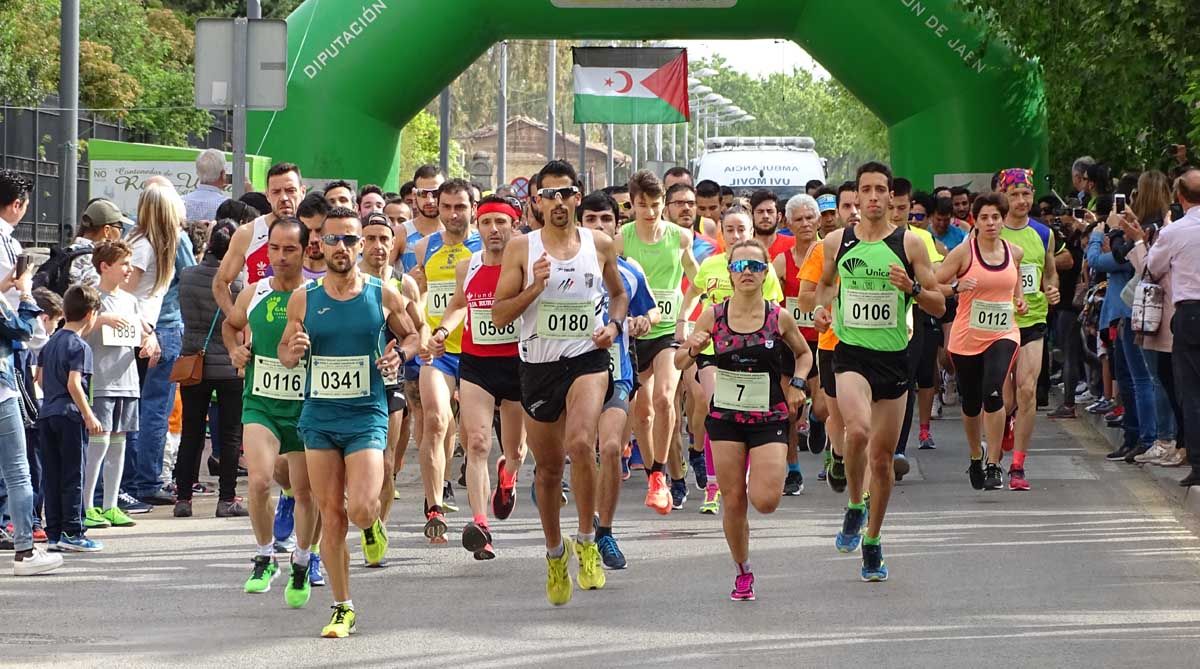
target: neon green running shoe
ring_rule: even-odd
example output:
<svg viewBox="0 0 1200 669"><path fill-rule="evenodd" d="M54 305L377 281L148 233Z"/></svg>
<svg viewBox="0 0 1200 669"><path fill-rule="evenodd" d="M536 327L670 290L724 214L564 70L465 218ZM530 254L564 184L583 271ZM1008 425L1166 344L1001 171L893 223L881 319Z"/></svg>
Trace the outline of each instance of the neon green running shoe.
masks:
<svg viewBox="0 0 1200 669"><path fill-rule="evenodd" d="M292 562L291 567L292 573L285 586L285 602L292 608L303 608L309 600L311 593L311 585L309 581L309 565L302 566Z"/></svg>
<svg viewBox="0 0 1200 669"><path fill-rule="evenodd" d="M334 612L332 616L329 624L322 629L321 636L325 638L344 638L356 632L356 615L354 610L348 606L341 604L332 607Z"/></svg>
<svg viewBox="0 0 1200 669"><path fill-rule="evenodd" d="M137 525L123 510L115 506L102 512L105 519L114 527L128 527Z"/></svg>
<svg viewBox="0 0 1200 669"><path fill-rule="evenodd" d="M388 546L388 540L386 530L381 520L377 519L371 526L361 531L361 539L363 551L367 566L376 567L381 565L385 556Z"/></svg>
<svg viewBox="0 0 1200 669"><path fill-rule="evenodd" d="M264 593L270 591L271 583L278 574L279 569L277 563L273 557L260 555L253 558L254 567L250 578L246 581L244 589L246 593Z"/></svg>
<svg viewBox="0 0 1200 669"><path fill-rule="evenodd" d="M702 514L716 515L720 509L720 492L716 483L710 481L706 487L705 494L705 499L699 508L699 512Z"/></svg>
<svg viewBox="0 0 1200 669"><path fill-rule="evenodd" d="M579 570L577 576L579 587L584 590L602 589L606 582L606 576L601 566L601 558L596 541L591 542L576 542L574 546L579 565Z"/></svg>
<svg viewBox="0 0 1200 669"><path fill-rule="evenodd" d="M91 507L86 509L83 521L84 527L89 529L110 527L112 524L104 515L102 510L98 507Z"/></svg>
<svg viewBox="0 0 1200 669"><path fill-rule="evenodd" d="M546 591L548 600L552 605L559 606L567 604L572 596L574 585L568 570L568 566L573 549L573 543L569 538L563 537L564 551L562 556L555 558L547 556L547 576Z"/></svg>

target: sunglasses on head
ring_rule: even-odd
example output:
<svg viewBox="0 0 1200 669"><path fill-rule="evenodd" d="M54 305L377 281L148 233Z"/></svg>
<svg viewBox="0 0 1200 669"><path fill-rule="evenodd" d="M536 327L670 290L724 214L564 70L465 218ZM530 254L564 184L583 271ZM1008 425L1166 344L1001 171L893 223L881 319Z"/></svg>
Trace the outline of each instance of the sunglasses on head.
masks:
<svg viewBox="0 0 1200 669"><path fill-rule="evenodd" d="M549 199L553 199L560 196L564 200L578 193L579 189L573 185L559 188L542 188L537 191L539 197Z"/></svg>
<svg viewBox="0 0 1200 669"><path fill-rule="evenodd" d="M927 215L923 213L909 213L909 220L919 222L924 221Z"/></svg>
<svg viewBox="0 0 1200 669"><path fill-rule="evenodd" d="M767 263L757 260L745 259L729 262L729 270L733 273L741 273L748 270L754 273L758 273L765 272L768 266Z"/></svg>
<svg viewBox="0 0 1200 669"><path fill-rule="evenodd" d="M335 246L342 242L348 248L357 244L361 239L361 235L351 234L326 234L322 236L322 240L326 245Z"/></svg>

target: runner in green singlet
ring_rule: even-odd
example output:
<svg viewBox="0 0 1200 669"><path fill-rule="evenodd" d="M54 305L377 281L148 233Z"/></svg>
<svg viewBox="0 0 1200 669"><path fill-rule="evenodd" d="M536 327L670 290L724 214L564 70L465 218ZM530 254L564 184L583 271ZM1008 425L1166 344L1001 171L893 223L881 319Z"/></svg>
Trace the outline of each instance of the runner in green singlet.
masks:
<svg viewBox="0 0 1200 669"><path fill-rule="evenodd" d="M277 358L277 349L286 324L286 310L290 294L303 283L301 271L309 231L298 218L278 218L269 226L267 248L273 276L262 279L241 292L222 325L222 336L234 366L246 370L242 412L243 448L248 470L248 507L257 550L252 574L245 584L245 592L266 593L278 573L272 536L273 516L270 506L270 487L278 454L286 457L295 506L296 547L291 558L291 572L285 588L285 601L296 609L308 603L311 582L320 582L319 554L310 552L316 540L317 508L311 496L303 445L296 428L304 396L304 368L285 369Z"/></svg>
<svg viewBox="0 0 1200 669"><path fill-rule="evenodd" d="M832 325L839 341L833 357L837 402L845 424L845 460L850 498L842 529L834 540L838 551L848 553L863 545L862 580L881 581L889 577L880 542L880 532L893 485L893 456L904 414L909 383L907 356L908 335L906 317L914 300L925 313L939 317L945 312L945 300L938 288L926 248L918 237L889 223L886 210L891 197L892 173L886 165L869 161L857 171L857 195L862 218L858 225L833 232L823 242L824 261L815 304L827 304L836 296ZM869 466L871 511L866 538L862 539L862 527L868 513L862 495ZM829 310L817 309L815 320L818 331L830 325Z"/></svg>

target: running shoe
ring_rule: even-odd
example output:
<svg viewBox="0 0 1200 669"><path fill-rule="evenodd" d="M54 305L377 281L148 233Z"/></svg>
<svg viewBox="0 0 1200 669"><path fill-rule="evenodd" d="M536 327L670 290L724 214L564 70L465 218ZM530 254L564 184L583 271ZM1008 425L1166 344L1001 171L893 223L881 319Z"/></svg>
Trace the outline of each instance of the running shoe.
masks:
<svg viewBox="0 0 1200 669"><path fill-rule="evenodd" d="M219 518L241 517L245 517L249 515L248 511L242 503L236 499L231 500L223 500L219 501L214 515Z"/></svg>
<svg viewBox="0 0 1200 669"><path fill-rule="evenodd" d="M278 574L278 565L273 556L258 555L253 558L253 570L251 575L245 583L244 589L245 593L264 593L270 591L271 583Z"/></svg>
<svg viewBox="0 0 1200 669"><path fill-rule="evenodd" d="M817 476L817 481L827 481L827 472L825 468L823 468L818 471Z"/></svg>
<svg viewBox="0 0 1200 669"><path fill-rule="evenodd" d="M314 551L310 553L308 569L308 575L309 583L314 587L322 587L326 585L324 574L322 573L321 566L320 554Z"/></svg>
<svg viewBox="0 0 1200 669"><path fill-rule="evenodd" d="M515 507L515 488L517 481L517 475L507 476L505 470L506 459L502 454L496 464L496 474L497 486L492 495L491 504L494 517L500 520L505 520L510 516Z"/></svg>
<svg viewBox="0 0 1200 669"><path fill-rule="evenodd" d="M921 429L919 432L919 450L929 450L936 449L936 445L932 437L930 429Z"/></svg>
<svg viewBox="0 0 1200 669"><path fill-rule="evenodd" d="M1015 414L1009 414L1006 419L1002 442L1002 452L1009 452L1013 450L1015 443Z"/></svg>
<svg viewBox="0 0 1200 669"><path fill-rule="evenodd" d="M858 548L862 538L862 528L866 519L866 509L854 509L847 507L845 514L842 528L835 537L835 548L842 553L852 553Z"/></svg>
<svg viewBox="0 0 1200 669"><path fill-rule="evenodd" d="M217 491L202 483L197 482L192 485L193 496L211 496L217 494Z"/></svg>
<svg viewBox="0 0 1200 669"><path fill-rule="evenodd" d="M275 553L280 554L289 554L294 551L297 545L297 540L294 532L283 540L275 539L273 546Z"/></svg>
<svg viewBox="0 0 1200 669"><path fill-rule="evenodd" d="M980 490L984 489L984 481L985 477L982 459L971 459L968 470L967 470L972 488L976 490Z"/></svg>
<svg viewBox="0 0 1200 669"><path fill-rule="evenodd" d="M333 605L333 612L330 623L323 628L321 634L322 638L344 638L356 632L356 615L355 610L344 604Z"/></svg>
<svg viewBox="0 0 1200 669"><path fill-rule="evenodd" d="M309 578L309 566L291 563L291 575L285 586L285 601L290 608L303 608L309 600L311 593L311 584Z"/></svg>
<svg viewBox="0 0 1200 669"><path fill-rule="evenodd" d="M173 513L173 517L178 518L188 518L193 516L193 508L191 500L177 500L174 506Z"/></svg>
<svg viewBox="0 0 1200 669"><path fill-rule="evenodd" d="M621 480L624 481L628 480L631 476L629 449L628 445L627 445L620 459Z"/></svg>
<svg viewBox="0 0 1200 669"><path fill-rule="evenodd" d="M841 457L834 455L832 459L827 477L827 482L830 488L836 493L840 494L844 492L847 484L844 460Z"/></svg>
<svg viewBox="0 0 1200 669"><path fill-rule="evenodd" d="M128 527L137 524L119 507L113 507L102 512L105 519L114 527Z"/></svg>
<svg viewBox="0 0 1200 669"><path fill-rule="evenodd" d="M135 498L122 490L118 496L117 506L127 514L133 515L149 513L153 507Z"/></svg>
<svg viewBox="0 0 1200 669"><path fill-rule="evenodd" d="M942 374L943 387L942 396L943 404L947 406L954 406L959 402L956 379L955 375L943 369Z"/></svg>
<svg viewBox="0 0 1200 669"><path fill-rule="evenodd" d="M661 515L665 515L669 513L671 509L671 501L668 487L665 476L662 472L652 472L648 478L647 487L647 492L645 500L645 506L654 509Z"/></svg>
<svg viewBox="0 0 1200 669"><path fill-rule="evenodd" d="M295 508L295 498L292 496L280 494L278 500L274 516L273 533L276 542L285 542L293 535L295 522L294 514Z"/></svg>
<svg viewBox="0 0 1200 669"><path fill-rule="evenodd" d="M880 544L862 544L862 562L861 577L864 582L881 582L887 580L889 574L888 569L883 559L882 548Z"/></svg>
<svg viewBox="0 0 1200 669"><path fill-rule="evenodd" d="M377 518L372 525L361 530L361 541L366 567L382 567L388 546L388 539L386 529L381 520Z"/></svg>
<svg viewBox="0 0 1200 669"><path fill-rule="evenodd" d="M4 528L0 528L0 551L13 551L15 547L12 535L8 533Z"/></svg>
<svg viewBox="0 0 1200 669"><path fill-rule="evenodd" d="M43 528L35 526L32 531L32 538L35 543L48 543L48 538L47 534ZM12 530L12 526L10 523L8 527L10 533Z"/></svg>
<svg viewBox="0 0 1200 669"><path fill-rule="evenodd" d="M494 553L488 557L480 557L480 552L486 547L490 547L492 540L492 536L489 529L486 525L481 525L472 521L466 524L462 532L462 544L464 548L478 559L490 559L494 557Z"/></svg>
<svg viewBox="0 0 1200 669"><path fill-rule="evenodd" d="M13 576L31 576L48 573L56 570L63 565L63 559L61 555L51 555L39 546L33 546L31 554L19 560L13 559Z"/></svg>
<svg viewBox="0 0 1200 669"><path fill-rule="evenodd" d="M1124 458L1124 462L1130 464L1134 464L1138 462L1135 458L1145 455L1152 447L1143 444L1137 446L1128 453Z"/></svg>
<svg viewBox="0 0 1200 669"><path fill-rule="evenodd" d="M626 568L627 562L616 541L612 535L606 535L597 538L596 544L600 554L604 567L613 570L618 570Z"/></svg>
<svg viewBox="0 0 1200 669"><path fill-rule="evenodd" d="M1050 419L1076 419L1076 414L1075 407L1073 406L1060 405L1057 409L1047 413L1046 417Z"/></svg>
<svg viewBox="0 0 1200 669"><path fill-rule="evenodd" d="M1157 461L1175 449L1174 442L1165 442L1161 440L1156 440L1153 444L1151 448L1140 454L1134 456L1134 462L1143 464Z"/></svg>
<svg viewBox="0 0 1200 669"><path fill-rule="evenodd" d="M893 457L893 468L895 481L902 481L904 476L909 473L911 466L905 454L901 453L895 453Z"/></svg>
<svg viewBox="0 0 1200 669"><path fill-rule="evenodd" d="M585 590L594 590L603 588L606 583L606 576L601 566L601 554L595 541L588 542L574 542L573 546L575 551L579 566L577 578L580 589Z"/></svg>
<svg viewBox="0 0 1200 669"><path fill-rule="evenodd" d="M573 548L571 540L563 537L563 554L558 557L547 556L547 573L546 592L548 600L551 604L557 606L564 605L569 602L572 596L574 585L568 570L568 565Z"/></svg>
<svg viewBox="0 0 1200 669"><path fill-rule="evenodd" d="M110 521L104 517L102 509L98 507L90 507L86 509L83 521L83 526L88 529L103 528L107 528L111 526Z"/></svg>
<svg viewBox="0 0 1200 669"><path fill-rule="evenodd" d="M982 487L986 490L995 490L1003 487L1003 480L1001 468L998 463L988 463L986 467L986 473L984 474Z"/></svg>
<svg viewBox="0 0 1200 669"><path fill-rule="evenodd" d="M1119 461L1124 460L1127 455L1133 451L1135 447L1131 445L1123 445L1110 452L1105 456L1106 460L1113 461Z"/></svg>
<svg viewBox="0 0 1200 669"><path fill-rule="evenodd" d="M707 477L705 460L703 451L699 451L689 450L689 464L694 473L696 487L698 491L704 491L707 486Z"/></svg>
<svg viewBox="0 0 1200 669"><path fill-rule="evenodd" d="M568 496L571 491L568 478L564 477L561 482L560 499L560 506L565 507L569 502L569 498Z"/></svg>
<svg viewBox="0 0 1200 669"><path fill-rule="evenodd" d="M755 601L755 595L753 588L754 580L752 572L747 572L736 575L734 587L730 595L731 601Z"/></svg>
<svg viewBox="0 0 1200 669"><path fill-rule="evenodd" d="M1009 473L1009 489L1015 491L1026 491L1030 490L1030 485L1028 481L1025 477L1025 473L1023 468L1010 468Z"/></svg>
<svg viewBox="0 0 1200 669"><path fill-rule="evenodd" d="M454 494L454 490L450 481L444 481L442 507L445 512L455 513L459 511L459 508L456 502Z"/></svg>
<svg viewBox="0 0 1200 669"><path fill-rule="evenodd" d="M682 509L688 498L688 488L686 483L686 479L682 479L672 480L670 488L671 506L674 510Z"/></svg>
<svg viewBox="0 0 1200 669"><path fill-rule="evenodd" d="M699 513L714 515L718 513L720 509L720 492L716 482L709 482L705 491L705 500L699 508Z"/></svg>
<svg viewBox="0 0 1200 669"><path fill-rule="evenodd" d="M445 537L447 526L444 519L444 515L440 511L432 510L426 513L427 521L424 527L424 536L429 539L433 543L446 543L447 541Z"/></svg>
<svg viewBox="0 0 1200 669"><path fill-rule="evenodd" d="M799 471L789 471L786 475L782 493L786 496L798 496L804 489L802 473Z"/></svg>
<svg viewBox="0 0 1200 669"><path fill-rule="evenodd" d="M1102 398L1091 404L1086 407L1086 411L1093 414L1104 414L1112 410L1117 404L1111 399L1103 397Z"/></svg>
<svg viewBox="0 0 1200 669"><path fill-rule="evenodd" d="M104 547L103 543L97 540L92 540L81 534L74 536L66 533L62 533L57 543L49 546L49 550L54 550L62 552L97 552L102 551Z"/></svg>
<svg viewBox="0 0 1200 669"><path fill-rule="evenodd" d="M935 393L933 399L931 414L931 419L940 420L943 416L944 411L943 406L944 402L940 393Z"/></svg>
<svg viewBox="0 0 1200 669"><path fill-rule="evenodd" d="M458 479L458 483L460 486L465 488L467 486L466 475L466 471L467 465L465 457L460 467L460 476Z"/></svg>

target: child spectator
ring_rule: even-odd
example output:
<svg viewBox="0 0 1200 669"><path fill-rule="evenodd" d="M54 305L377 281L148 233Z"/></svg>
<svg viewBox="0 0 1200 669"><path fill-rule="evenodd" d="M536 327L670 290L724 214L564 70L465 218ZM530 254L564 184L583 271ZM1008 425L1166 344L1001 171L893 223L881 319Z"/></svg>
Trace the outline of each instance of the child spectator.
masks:
<svg viewBox="0 0 1200 669"><path fill-rule="evenodd" d="M83 338L95 325L101 297L94 287L77 285L70 287L64 297L64 326L52 335L39 354L39 379L44 395L38 422L43 470L43 489L49 550L90 552L102 550L102 543L87 538L82 523L82 489L85 433L101 433L102 427L87 401L93 368L92 350Z"/></svg>
<svg viewBox="0 0 1200 669"><path fill-rule="evenodd" d="M132 249L125 241L100 243L94 251L91 259L98 273L100 307L95 326L85 338L91 348L94 368L91 383L92 410L101 425L101 431L91 435L88 441L83 491L85 528L94 528L131 526L136 524L117 504L125 457L126 433L138 431L140 390L135 348L148 345L154 335L144 323L137 298L120 288L132 271ZM96 488L102 471L104 477L103 498L99 506L94 504Z"/></svg>

